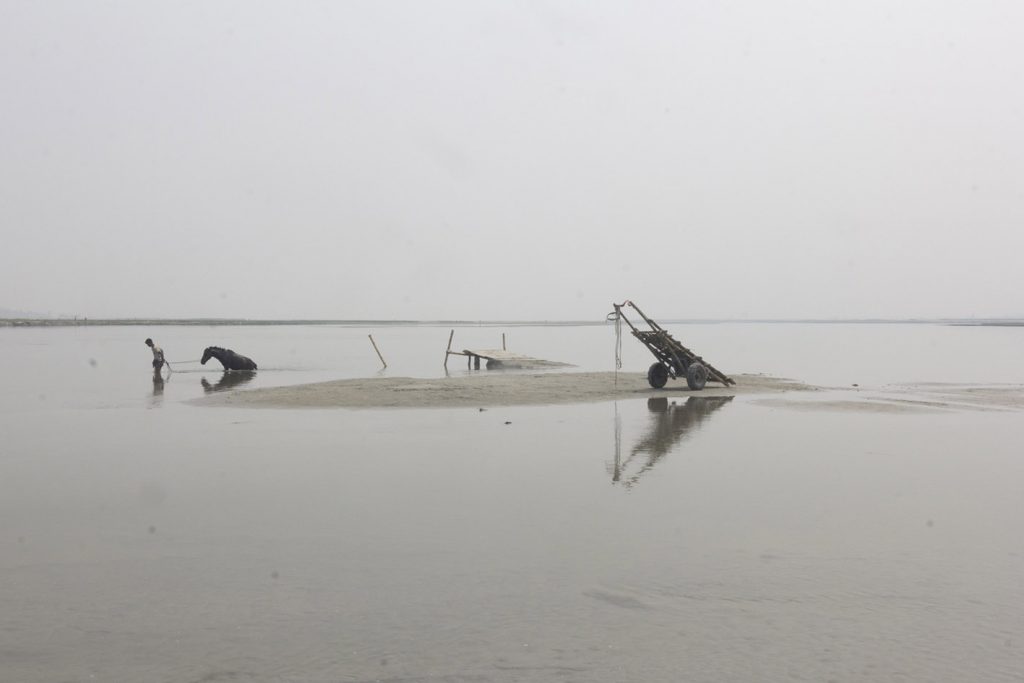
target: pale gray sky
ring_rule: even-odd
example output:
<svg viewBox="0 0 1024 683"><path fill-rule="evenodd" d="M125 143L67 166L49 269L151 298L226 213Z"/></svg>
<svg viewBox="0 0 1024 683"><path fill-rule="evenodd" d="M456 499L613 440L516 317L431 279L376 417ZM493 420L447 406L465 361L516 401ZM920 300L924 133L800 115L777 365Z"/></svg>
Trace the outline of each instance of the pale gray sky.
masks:
<svg viewBox="0 0 1024 683"><path fill-rule="evenodd" d="M0 1L0 306L90 316L483 319L600 319L613 301L631 298L656 317L863 317L1024 315L1024 205L1020 185L1024 172L1024 4L1016 1L920 1L465 2L185 2Z"/></svg>

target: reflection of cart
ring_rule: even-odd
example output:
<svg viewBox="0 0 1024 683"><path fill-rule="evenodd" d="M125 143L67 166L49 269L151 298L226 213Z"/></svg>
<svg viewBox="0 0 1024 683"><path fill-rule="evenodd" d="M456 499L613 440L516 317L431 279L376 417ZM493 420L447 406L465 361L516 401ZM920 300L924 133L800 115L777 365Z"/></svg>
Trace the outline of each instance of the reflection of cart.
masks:
<svg viewBox="0 0 1024 683"><path fill-rule="evenodd" d="M614 312L609 315L610 319L621 319L630 327L632 334L648 348L657 360L648 370L648 381L653 388L663 388L669 377L674 379L685 377L690 390L701 390L708 381L716 381L728 386L735 382L678 342L665 330L654 321L649 318L632 302L627 300L621 304L613 304ZM640 330L625 316L622 309L626 306L631 306L650 328L649 331Z"/></svg>

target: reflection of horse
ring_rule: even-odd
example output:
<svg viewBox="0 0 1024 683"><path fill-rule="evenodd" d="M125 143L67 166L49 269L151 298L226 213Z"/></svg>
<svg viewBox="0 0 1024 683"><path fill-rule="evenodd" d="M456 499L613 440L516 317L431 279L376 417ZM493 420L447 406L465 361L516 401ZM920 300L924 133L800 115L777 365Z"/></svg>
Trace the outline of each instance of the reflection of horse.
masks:
<svg viewBox="0 0 1024 683"><path fill-rule="evenodd" d="M246 383L252 380L256 372L244 371L231 372L225 371L222 376L215 384L211 384L205 377L201 377L201 384L205 393L227 390Z"/></svg>
<svg viewBox="0 0 1024 683"><path fill-rule="evenodd" d="M629 487L636 483L643 474L652 468L663 457L673 450L676 445L699 427L713 413L732 400L733 396L711 397L695 397L691 396L681 405L662 397L648 399L648 408L652 419L647 435L633 447L628 457L623 461L619 456L619 445L616 444L616 459L611 473L614 482L621 482L624 486ZM646 461L639 465L635 474L628 476L624 476L635 457L640 454L646 454Z"/></svg>
<svg viewBox="0 0 1024 683"><path fill-rule="evenodd" d="M217 359L223 366L225 370L246 370L253 371L258 369L256 363L249 358L236 353L234 351L215 346L210 346L205 349L200 362L204 365L212 357Z"/></svg>

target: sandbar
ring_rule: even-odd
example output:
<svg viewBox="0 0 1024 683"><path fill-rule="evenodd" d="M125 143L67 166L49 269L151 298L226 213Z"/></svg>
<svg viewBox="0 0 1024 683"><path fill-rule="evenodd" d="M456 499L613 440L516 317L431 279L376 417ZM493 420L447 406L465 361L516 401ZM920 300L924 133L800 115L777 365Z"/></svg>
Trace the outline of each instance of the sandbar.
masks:
<svg viewBox="0 0 1024 683"><path fill-rule="evenodd" d="M194 400L197 405L266 408L429 408L564 404L650 397L730 396L749 394L774 394L796 391L814 391L814 387L792 380L761 375L733 375L736 385L728 387L713 383L698 391L691 391L684 381L671 382L662 389L654 389L648 385L645 375L633 372L561 372L527 373L488 372L479 374L430 379L401 377L389 378L385 377L337 380L281 387L250 389L210 395Z"/></svg>

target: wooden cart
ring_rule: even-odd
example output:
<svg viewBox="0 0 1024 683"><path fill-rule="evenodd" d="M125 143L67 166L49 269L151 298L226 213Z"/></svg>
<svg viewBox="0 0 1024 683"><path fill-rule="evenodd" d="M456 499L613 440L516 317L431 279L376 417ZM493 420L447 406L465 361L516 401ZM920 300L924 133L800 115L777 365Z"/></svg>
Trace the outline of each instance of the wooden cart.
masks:
<svg viewBox="0 0 1024 683"><path fill-rule="evenodd" d="M681 344L656 322L649 318L632 302L627 300L621 304L613 304L614 311L609 315L609 319L625 321L634 336L650 350L657 360L648 370L648 382L654 388L663 388L670 377L674 379L685 377L689 388L693 390L702 390L708 381L719 382L726 386L735 385L734 381L715 368L709 363ZM650 330L639 330L626 316L622 310L628 305L644 320Z"/></svg>

